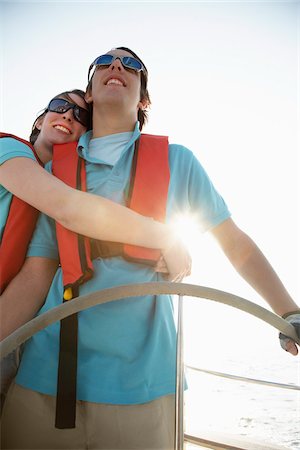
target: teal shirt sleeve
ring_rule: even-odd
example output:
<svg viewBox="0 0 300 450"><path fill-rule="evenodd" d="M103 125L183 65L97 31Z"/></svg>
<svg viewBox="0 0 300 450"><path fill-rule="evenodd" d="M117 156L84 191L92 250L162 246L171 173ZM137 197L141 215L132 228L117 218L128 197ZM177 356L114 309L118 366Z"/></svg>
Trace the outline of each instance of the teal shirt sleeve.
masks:
<svg viewBox="0 0 300 450"><path fill-rule="evenodd" d="M230 217L230 213L224 200L218 192L201 164L191 151L184 147L179 145L173 144L169 146L169 160L171 171L171 176L169 190L169 198L167 215L169 219L177 214L181 214L185 213L192 214L202 232L209 230L218 225Z"/></svg>
<svg viewBox="0 0 300 450"><path fill-rule="evenodd" d="M0 138L0 165L9 160L18 157L25 157L31 159L35 161L36 160L30 148L25 144L21 142L16 139L9 137ZM0 183L0 206L1 204L0 213L0 241L1 241L7 218L12 198L12 194L2 185Z"/></svg>
<svg viewBox="0 0 300 450"><path fill-rule="evenodd" d="M43 257L51 259L59 260L58 248L56 236L55 221L47 215L40 213L38 221L31 241L27 253L27 257L34 256ZM51 165L49 162L45 167L46 170L51 173Z"/></svg>
<svg viewBox="0 0 300 450"><path fill-rule="evenodd" d="M18 157L24 157L29 158L35 161L37 161L31 149L25 144L13 138L10 137L0 138L0 165L6 161Z"/></svg>
<svg viewBox="0 0 300 450"><path fill-rule="evenodd" d="M56 237L55 226L54 220L42 213L40 213L38 221L31 241L27 253L27 257L35 256L48 258L51 259L59 260L58 250Z"/></svg>

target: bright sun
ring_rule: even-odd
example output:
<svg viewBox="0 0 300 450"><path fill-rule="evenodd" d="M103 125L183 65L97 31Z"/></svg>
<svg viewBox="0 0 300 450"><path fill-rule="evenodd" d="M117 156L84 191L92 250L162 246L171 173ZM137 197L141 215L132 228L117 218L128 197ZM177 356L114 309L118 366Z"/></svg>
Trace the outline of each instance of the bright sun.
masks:
<svg viewBox="0 0 300 450"><path fill-rule="evenodd" d="M174 229L175 232L184 243L188 249L191 253L195 247L195 243L199 238L200 234L199 227L194 216L190 214L186 214L182 215L178 215L171 220L170 224Z"/></svg>

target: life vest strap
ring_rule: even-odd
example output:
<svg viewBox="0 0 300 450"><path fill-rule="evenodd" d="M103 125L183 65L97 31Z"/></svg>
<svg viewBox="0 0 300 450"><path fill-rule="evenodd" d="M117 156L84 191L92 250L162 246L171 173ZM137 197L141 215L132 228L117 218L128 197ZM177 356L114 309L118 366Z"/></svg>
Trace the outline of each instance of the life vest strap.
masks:
<svg viewBox="0 0 300 450"><path fill-rule="evenodd" d="M76 402L77 380L77 364L78 342L78 315L76 313L61 320L60 329L60 346L59 357L58 374L57 391L56 408L55 427L59 429L64 429L75 428L76 424ZM79 295L79 288L73 288L73 298Z"/></svg>
<svg viewBox="0 0 300 450"><path fill-rule="evenodd" d="M77 376L77 354L78 320L77 313L61 320L60 342L59 363L57 390L56 410L55 427L60 429L75 428L76 412L76 398Z"/></svg>
<svg viewBox="0 0 300 450"><path fill-rule="evenodd" d="M122 243L106 241L96 240L91 240L91 259L101 258L102 259L119 256L123 256L123 245Z"/></svg>
<svg viewBox="0 0 300 450"><path fill-rule="evenodd" d="M130 262L144 264L153 267L157 264L157 261L153 259L149 259L135 258L128 255L124 251L124 245L121 243L106 241L92 240L91 245L91 259L93 260L97 258L103 259L121 256L121 257Z"/></svg>

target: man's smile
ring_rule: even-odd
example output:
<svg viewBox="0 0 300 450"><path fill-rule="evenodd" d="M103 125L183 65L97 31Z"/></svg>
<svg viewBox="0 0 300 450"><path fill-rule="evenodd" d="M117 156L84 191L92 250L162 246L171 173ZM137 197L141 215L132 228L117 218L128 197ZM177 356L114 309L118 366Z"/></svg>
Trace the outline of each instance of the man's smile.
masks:
<svg viewBox="0 0 300 450"><path fill-rule="evenodd" d="M125 87L126 85L125 81L120 77L112 76L111 76L106 80L105 85L112 85L112 84L121 86Z"/></svg>

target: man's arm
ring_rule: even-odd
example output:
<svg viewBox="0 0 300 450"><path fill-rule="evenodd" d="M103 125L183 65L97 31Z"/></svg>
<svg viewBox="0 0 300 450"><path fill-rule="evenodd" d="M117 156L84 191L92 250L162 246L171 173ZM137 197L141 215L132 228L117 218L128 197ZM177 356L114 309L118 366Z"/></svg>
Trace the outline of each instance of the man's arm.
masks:
<svg viewBox="0 0 300 450"><path fill-rule="evenodd" d="M299 308L287 291L276 273L266 258L257 246L248 235L238 228L232 219L228 219L210 231L216 239L227 257L237 271L270 305L274 312L281 316L289 312L295 311ZM286 349L293 354L297 354L297 348L295 344L290 341Z"/></svg>
<svg viewBox="0 0 300 450"><path fill-rule="evenodd" d="M21 270L8 286L0 297L0 314L1 318L0 337L0 341L26 322L32 319L41 307L47 294L58 265L57 260L39 257L30 257L26 259Z"/></svg>

